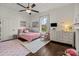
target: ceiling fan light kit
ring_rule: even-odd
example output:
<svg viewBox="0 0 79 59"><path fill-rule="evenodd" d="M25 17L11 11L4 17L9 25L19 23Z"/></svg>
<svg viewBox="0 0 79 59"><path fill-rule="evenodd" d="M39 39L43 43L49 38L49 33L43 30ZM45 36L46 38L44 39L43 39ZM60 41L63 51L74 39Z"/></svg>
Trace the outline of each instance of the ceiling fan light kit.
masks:
<svg viewBox="0 0 79 59"><path fill-rule="evenodd" d="M31 6L28 2L28 6L26 7L19 3L16 4L24 8L24 10L20 10L19 12L23 12L23 11L27 12L30 16L32 11L33 12L39 13L39 11L31 9L34 8L36 5L33 3Z"/></svg>
<svg viewBox="0 0 79 59"><path fill-rule="evenodd" d="M31 10L26 10L27 13L31 13Z"/></svg>

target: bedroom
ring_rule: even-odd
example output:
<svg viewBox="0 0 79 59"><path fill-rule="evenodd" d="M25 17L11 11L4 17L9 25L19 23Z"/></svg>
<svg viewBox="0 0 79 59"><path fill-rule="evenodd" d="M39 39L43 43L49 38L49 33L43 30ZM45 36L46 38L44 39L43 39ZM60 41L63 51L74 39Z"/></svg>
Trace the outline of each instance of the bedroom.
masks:
<svg viewBox="0 0 79 59"><path fill-rule="evenodd" d="M31 14L30 16L29 12L22 11L24 12L19 12L19 11L24 9L25 8L21 6L16 3L3 3L1 4L0 2L0 21L1 29L0 27L1 32L0 32L1 34L0 39L1 37L0 42L0 53L1 51L0 55L8 55L6 56L13 55L11 56L15 55L16 56L21 55L25 56L26 55L30 56L32 55L41 56L45 56L47 55L52 56L56 55L56 56L60 55L59 56L64 54L65 49L69 48L73 48L75 47L78 53L79 51L78 47L79 43L78 45L79 39L78 41L79 36L78 38L79 33L78 29L79 29L78 27L79 23L78 17L79 11L78 12L79 8L78 9L79 5L79 4L69 3L54 3L56 4L52 3L35 3L35 7L33 9L37 10L38 12L39 10L39 13L31 12ZM21 3L21 5L23 5L27 7L29 4L30 6L34 3L27 4L29 3ZM54 26L50 25L52 24L56 25ZM24 32L29 32L27 33L22 33ZM57 47L61 47L60 49ZM75 38L74 36L76 34ZM73 33L75 32L75 34ZM17 38L18 37L20 38ZM17 49L18 48L20 49ZM54 52L55 51L57 52Z"/></svg>

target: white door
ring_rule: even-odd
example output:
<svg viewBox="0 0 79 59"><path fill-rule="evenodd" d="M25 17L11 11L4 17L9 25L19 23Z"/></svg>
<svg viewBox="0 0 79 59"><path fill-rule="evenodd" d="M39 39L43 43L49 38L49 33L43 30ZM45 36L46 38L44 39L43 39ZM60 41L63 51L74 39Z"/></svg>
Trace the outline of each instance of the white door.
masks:
<svg viewBox="0 0 79 59"><path fill-rule="evenodd" d="M10 22L7 17L2 17L1 20L1 41L10 39L10 37L11 33L10 35L11 31Z"/></svg>
<svg viewBox="0 0 79 59"><path fill-rule="evenodd" d="M79 29L76 29L76 37L75 46L78 53L79 51Z"/></svg>
<svg viewBox="0 0 79 59"><path fill-rule="evenodd" d="M1 39L1 16L0 18L0 41Z"/></svg>

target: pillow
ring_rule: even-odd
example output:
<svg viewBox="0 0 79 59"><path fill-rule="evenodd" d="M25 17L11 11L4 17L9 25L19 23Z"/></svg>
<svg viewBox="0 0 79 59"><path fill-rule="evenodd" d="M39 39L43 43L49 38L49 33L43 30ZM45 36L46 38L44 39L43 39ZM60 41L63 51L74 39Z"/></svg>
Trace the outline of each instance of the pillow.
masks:
<svg viewBox="0 0 79 59"><path fill-rule="evenodd" d="M23 31L27 28L25 27L21 27L18 29L19 33L23 33Z"/></svg>
<svg viewBox="0 0 79 59"><path fill-rule="evenodd" d="M30 32L39 32L37 30L33 29L31 29Z"/></svg>
<svg viewBox="0 0 79 59"><path fill-rule="evenodd" d="M25 33L29 32L30 31L26 29L22 32Z"/></svg>

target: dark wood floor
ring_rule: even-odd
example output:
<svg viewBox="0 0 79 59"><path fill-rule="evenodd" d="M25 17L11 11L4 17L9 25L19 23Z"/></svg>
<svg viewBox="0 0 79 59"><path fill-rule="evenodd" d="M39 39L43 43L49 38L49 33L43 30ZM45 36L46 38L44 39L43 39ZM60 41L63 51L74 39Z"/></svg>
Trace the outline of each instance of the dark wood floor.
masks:
<svg viewBox="0 0 79 59"><path fill-rule="evenodd" d="M62 44L54 42L51 42L49 43L40 49L40 50L33 54L33 53L28 54L27 56L62 56L63 55L65 50L68 48L72 48L72 46L64 44Z"/></svg>

